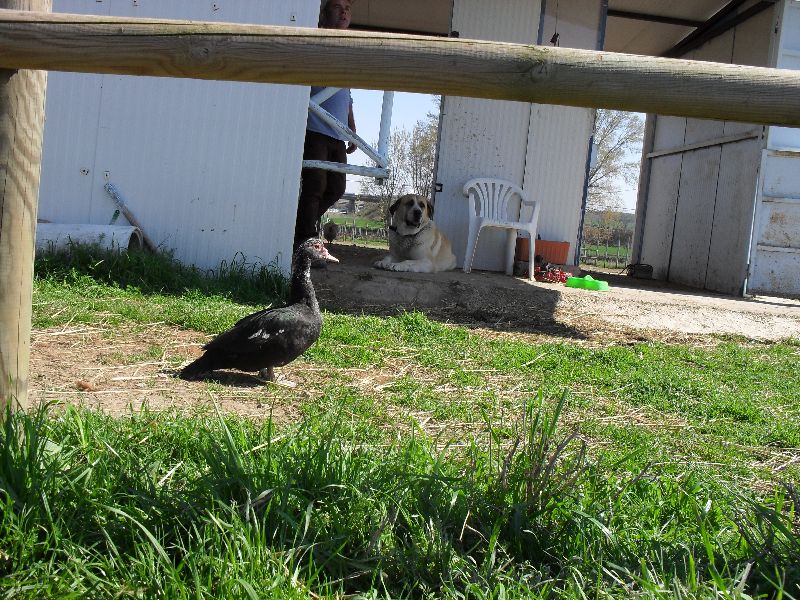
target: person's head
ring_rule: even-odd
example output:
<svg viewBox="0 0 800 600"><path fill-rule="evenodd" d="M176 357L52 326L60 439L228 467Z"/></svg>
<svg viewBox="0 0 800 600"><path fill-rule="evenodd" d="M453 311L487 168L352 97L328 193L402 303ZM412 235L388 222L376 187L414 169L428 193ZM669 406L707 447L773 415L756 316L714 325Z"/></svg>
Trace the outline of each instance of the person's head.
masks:
<svg viewBox="0 0 800 600"><path fill-rule="evenodd" d="M350 26L352 4L353 0L323 0L319 20L319 27L337 29L346 29Z"/></svg>

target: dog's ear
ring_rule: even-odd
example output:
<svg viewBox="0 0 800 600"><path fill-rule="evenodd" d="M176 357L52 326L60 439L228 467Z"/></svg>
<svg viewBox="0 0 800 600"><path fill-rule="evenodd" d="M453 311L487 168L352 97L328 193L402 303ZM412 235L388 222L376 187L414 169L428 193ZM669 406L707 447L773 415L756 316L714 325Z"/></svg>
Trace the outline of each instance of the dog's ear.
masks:
<svg viewBox="0 0 800 600"><path fill-rule="evenodd" d="M399 205L401 198L399 197L391 201L389 205L388 209L390 216L393 216Z"/></svg>
<svg viewBox="0 0 800 600"><path fill-rule="evenodd" d="M426 201L425 201L428 213L428 217L432 220L434 215L434 205L431 201L426 199Z"/></svg>

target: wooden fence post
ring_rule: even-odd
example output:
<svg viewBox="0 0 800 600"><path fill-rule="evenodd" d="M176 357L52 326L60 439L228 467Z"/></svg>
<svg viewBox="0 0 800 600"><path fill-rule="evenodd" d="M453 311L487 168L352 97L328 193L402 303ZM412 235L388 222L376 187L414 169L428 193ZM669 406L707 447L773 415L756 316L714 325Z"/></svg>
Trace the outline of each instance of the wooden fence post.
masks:
<svg viewBox="0 0 800 600"><path fill-rule="evenodd" d="M44 116L46 72L26 70L0 70L0 283L0 395L0 422L4 418L8 404L15 410L28 407L27 391L29 367L33 266ZM51 8L51 0L0 0L0 8L49 12Z"/></svg>

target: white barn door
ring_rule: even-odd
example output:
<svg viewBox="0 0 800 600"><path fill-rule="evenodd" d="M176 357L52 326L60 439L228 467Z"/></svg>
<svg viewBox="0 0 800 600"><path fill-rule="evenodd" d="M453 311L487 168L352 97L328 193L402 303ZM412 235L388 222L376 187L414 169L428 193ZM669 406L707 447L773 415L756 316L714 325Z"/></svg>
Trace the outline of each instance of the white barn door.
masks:
<svg viewBox="0 0 800 600"><path fill-rule="evenodd" d="M762 152L761 167L751 245L749 292L776 293L794 295L800 295L800 129L771 127L768 132L766 148ZM774 66L778 68L800 70L800 0L783 0L778 15L778 27L773 49Z"/></svg>
<svg viewBox="0 0 800 600"><path fill-rule="evenodd" d="M636 260L652 265L655 278L699 288L730 294L742 294L746 282L750 237L764 129L762 125L678 117L649 115L653 133L645 150L645 176L642 180L637 215L637 237L641 242ZM765 66L769 64L769 43L767 34L772 28L772 11L766 11L711 40L684 58L717 62Z"/></svg>

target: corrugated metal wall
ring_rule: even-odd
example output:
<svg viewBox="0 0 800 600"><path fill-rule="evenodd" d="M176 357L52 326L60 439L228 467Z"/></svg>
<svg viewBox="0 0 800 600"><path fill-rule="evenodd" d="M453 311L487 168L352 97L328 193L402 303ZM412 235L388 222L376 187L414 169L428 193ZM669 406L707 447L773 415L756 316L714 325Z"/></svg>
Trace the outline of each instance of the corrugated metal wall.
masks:
<svg viewBox="0 0 800 600"><path fill-rule="evenodd" d="M103 186L108 180L115 185L149 236L159 245L174 250L177 259L209 269L243 255L248 261L268 263L280 255L279 266L287 270L294 225L307 107L308 87L160 78L54 73L49 74L39 217L56 222L108 224L116 208ZM188 0L54 0L54 11L64 12L305 26L316 26L319 3L315 0L291 0L281 3L228 0L204 3Z"/></svg>
<svg viewBox="0 0 800 600"><path fill-rule="evenodd" d="M536 199L542 202L538 231L542 239L570 242L570 261L577 265L576 253L587 172L587 162L594 125L594 110L574 107L532 104L527 146L524 187ZM542 44L547 44L555 32L559 33L559 46L586 49L599 49L599 30L601 26L602 8L599 0L576 0L569 3L547 2L542 31Z"/></svg>
<svg viewBox="0 0 800 600"><path fill-rule="evenodd" d="M641 239L638 260L653 265L655 278L730 294L742 293L746 276L750 236L763 128L759 125L673 117L649 116L654 133L650 147L645 149L646 175L642 180L638 206L637 239ZM768 10L709 42L685 57L690 59L765 66L768 61L769 38L773 12Z"/></svg>
<svg viewBox="0 0 800 600"><path fill-rule="evenodd" d="M442 191L436 194L436 221L451 240L459 265L463 264L468 226L467 202L462 193L463 184L471 178L484 176L504 178L520 185L542 204L539 223L542 239L569 240L573 253L578 233L589 143L593 121L593 111L586 109L453 97L447 97L443 104L436 181L442 184ZM499 12L495 4L475 0L454 0L452 27L461 37L537 44L540 24L541 0L508 0ZM582 0L560 7L558 26L563 46L596 48L601 11L599 0ZM490 230L481 234L473 267L488 270L504 270L504 236L502 232ZM544 23L555 25L555 19L548 19Z"/></svg>
<svg viewBox="0 0 800 600"><path fill-rule="evenodd" d="M435 194L435 222L450 238L459 266L463 265L468 227L467 201L462 192L464 183L471 178L484 176L505 178L519 185L523 183L530 103L498 101L450 96L443 99L436 181L442 185L442 191ZM460 37L535 44L539 26L539 0L508 0L500 12L493 3L476 0L455 0L451 29L458 32ZM504 235L493 230L481 234L474 263L476 269L503 270Z"/></svg>

